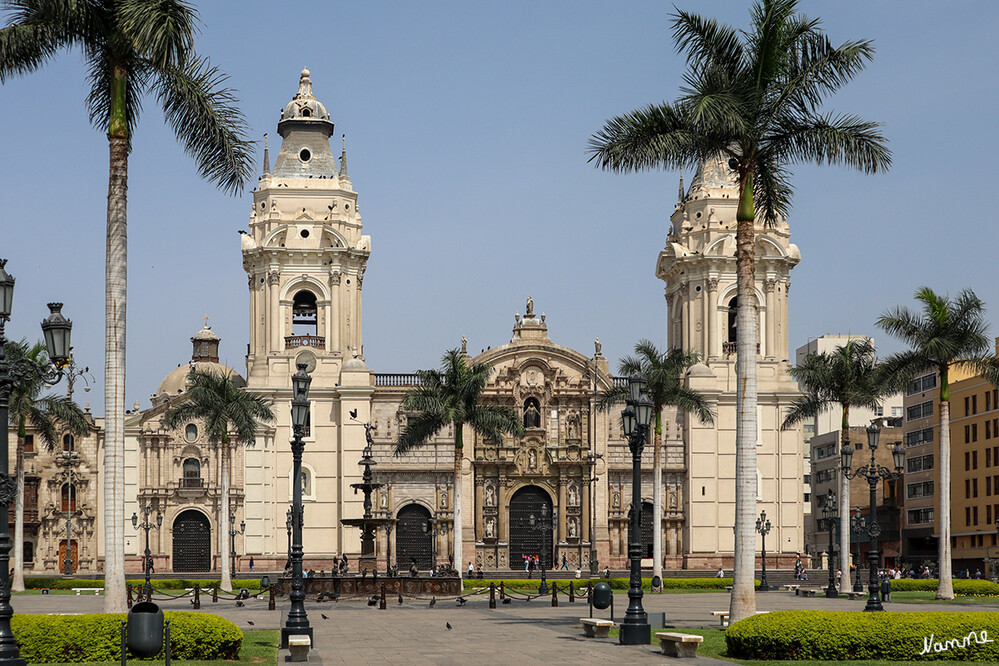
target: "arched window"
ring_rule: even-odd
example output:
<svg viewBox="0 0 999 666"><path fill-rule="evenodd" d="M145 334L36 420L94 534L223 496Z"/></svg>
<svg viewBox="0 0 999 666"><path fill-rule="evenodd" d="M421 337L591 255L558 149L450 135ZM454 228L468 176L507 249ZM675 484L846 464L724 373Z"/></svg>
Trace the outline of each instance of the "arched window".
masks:
<svg viewBox="0 0 999 666"><path fill-rule="evenodd" d="M316 501L315 471L310 465L303 463L301 469L302 493L303 500L308 501ZM292 469L288 470L288 497L290 501L293 497L293 480Z"/></svg>
<svg viewBox="0 0 999 666"><path fill-rule="evenodd" d="M737 296L729 300L728 309L727 342L736 343L737 339Z"/></svg>
<svg viewBox="0 0 999 666"><path fill-rule="evenodd" d="M525 428L540 428L540 405L537 399L532 397L527 399L524 404L523 419L523 424Z"/></svg>
<svg viewBox="0 0 999 666"><path fill-rule="evenodd" d="M184 460L183 465L183 472L182 487L201 487L202 483L200 465L200 461L195 458L189 458Z"/></svg>
<svg viewBox="0 0 999 666"><path fill-rule="evenodd" d="M185 439L190 442L194 442L198 437L198 429L195 424L191 423L186 426L185 431Z"/></svg>
<svg viewBox="0 0 999 666"><path fill-rule="evenodd" d="M63 484L61 492L62 506L62 512L76 512L76 489L72 484L66 483L68 484Z"/></svg>
<svg viewBox="0 0 999 666"><path fill-rule="evenodd" d="M62 450L65 451L70 452L75 450L75 439L72 433L65 433L62 439Z"/></svg>
<svg viewBox="0 0 999 666"><path fill-rule="evenodd" d="M293 329L292 332L295 336L301 335L314 336L318 335L317 308L317 302L315 294L308 290L303 289L295 294L293 301L292 320Z"/></svg>

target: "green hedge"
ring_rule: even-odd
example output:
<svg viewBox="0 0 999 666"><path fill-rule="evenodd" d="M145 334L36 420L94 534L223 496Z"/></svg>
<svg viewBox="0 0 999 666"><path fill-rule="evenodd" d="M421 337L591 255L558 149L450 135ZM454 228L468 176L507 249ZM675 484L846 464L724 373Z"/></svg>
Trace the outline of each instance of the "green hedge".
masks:
<svg viewBox="0 0 999 666"><path fill-rule="evenodd" d="M39 589L43 588L56 589L89 588L101 588L105 586L104 580L29 577L25 579L25 589ZM179 589L192 588L197 584L201 586L204 591L219 581L208 579L150 579L154 590L167 589ZM232 580L233 589L245 588L253 590L260 590L260 578L254 579L244 579ZM132 586L144 584L144 579L131 579L126 582Z"/></svg>
<svg viewBox="0 0 999 666"><path fill-rule="evenodd" d="M120 623L127 618L124 614L91 614L70 616L15 614L11 620L12 629L20 648L21 656L29 663L120 661L121 636ZM164 616L171 622L172 659L204 660L237 659L244 634L235 624L221 617L205 613L167 611Z"/></svg>
<svg viewBox="0 0 999 666"><path fill-rule="evenodd" d="M953 579L954 594L962 596L999 596L999 585L988 580L965 579ZM936 591L938 587L938 579L892 579L891 584L892 591Z"/></svg>
<svg viewBox="0 0 999 666"><path fill-rule="evenodd" d="M663 578L663 589L724 589L733 584L732 578L681 578L677 579ZM540 583L540 578L526 579L466 579L462 581L465 589L488 587L490 583L495 583L498 589L501 582L508 588L536 590ZM630 578L607 578L593 579L594 585L598 582L608 582L613 590L627 590L630 586ZM568 587L570 580L574 583L576 589L584 589L591 580L587 578L581 579L549 579L549 583L558 583L560 589ZM651 590L651 578L643 578L642 583L645 590Z"/></svg>
<svg viewBox="0 0 999 666"><path fill-rule="evenodd" d="M784 660L873 660L896 661L946 660L999 662L999 614L984 612L949 613L944 612L868 613L833 611L779 611L750 617L735 623L727 629L725 635L729 656L739 659Z"/></svg>

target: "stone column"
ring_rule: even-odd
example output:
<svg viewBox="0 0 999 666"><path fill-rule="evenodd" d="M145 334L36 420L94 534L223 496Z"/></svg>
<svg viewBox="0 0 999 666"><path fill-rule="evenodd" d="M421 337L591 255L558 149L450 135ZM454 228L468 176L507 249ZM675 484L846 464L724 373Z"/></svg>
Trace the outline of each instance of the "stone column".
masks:
<svg viewBox="0 0 999 666"><path fill-rule="evenodd" d="M588 541L593 544L596 536L591 533L591 526L592 522L590 517L591 511L591 486L593 482L582 484L582 491L581 495L582 509L581 514L583 523L580 527L580 535L584 536L583 541Z"/></svg>
<svg viewBox="0 0 999 666"><path fill-rule="evenodd" d="M326 329L328 337L327 342L327 350L332 351L343 350L340 331L343 319L343 315L341 301L341 273L338 271L332 271L328 278L328 283L331 292L330 307L331 313L328 319Z"/></svg>
<svg viewBox="0 0 999 666"><path fill-rule="evenodd" d="M557 540L564 541L566 533L566 491L567 479L560 475L558 482L558 529Z"/></svg>
<svg viewBox="0 0 999 666"><path fill-rule="evenodd" d="M497 490L496 495L499 509L497 513L497 539L508 544L510 539L509 528L509 506L510 494L506 482L506 477L501 474L498 481Z"/></svg>
<svg viewBox="0 0 999 666"><path fill-rule="evenodd" d="M708 313L705 324L707 340L707 344L706 348L708 357L717 357L720 352L720 344L721 340L720 329L718 321L718 294L719 278L709 278L707 282L708 288Z"/></svg>
<svg viewBox="0 0 999 666"><path fill-rule="evenodd" d="M481 541L484 536L483 516L484 498L484 480L476 469L473 473L475 477L474 484L475 489L474 500L474 506L470 507L474 513L474 538L476 542Z"/></svg>
<svg viewBox="0 0 999 666"><path fill-rule="evenodd" d="M280 274L278 270L274 269L269 271L267 275L268 295L267 311L270 319L270 329L268 334L267 351L278 351L284 349L284 345L280 335L283 317L280 306L279 295Z"/></svg>
<svg viewBox="0 0 999 666"><path fill-rule="evenodd" d="M775 292L776 283L776 279L767 279L764 284L766 303L766 314L765 349L761 350L763 356L772 357L776 357L776 340L775 335L779 318L777 314L777 300Z"/></svg>

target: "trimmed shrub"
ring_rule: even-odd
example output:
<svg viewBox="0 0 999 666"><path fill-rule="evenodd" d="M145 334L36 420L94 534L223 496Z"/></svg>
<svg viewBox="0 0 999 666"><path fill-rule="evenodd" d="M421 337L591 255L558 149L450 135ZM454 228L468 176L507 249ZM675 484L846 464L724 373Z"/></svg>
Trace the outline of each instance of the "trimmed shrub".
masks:
<svg viewBox="0 0 999 666"><path fill-rule="evenodd" d="M104 580L52 578L38 577L27 577L24 585L28 589L39 589L43 588L56 589L89 588L101 588L105 586ZM219 581L208 579L151 579L154 590L163 589L179 589L192 588L198 583L204 590ZM253 590L260 590L260 578L254 579L240 579L232 581L234 589L245 588ZM133 586L144 585L144 578L127 580L127 583Z"/></svg>
<svg viewBox="0 0 999 666"><path fill-rule="evenodd" d="M120 624L127 617L123 614L93 614L69 616L15 614L11 620L12 629L20 648L21 656L29 663L120 661L121 653ZM190 660L237 659L244 634L235 624L221 617L205 613L166 611L165 616L171 623L172 658ZM159 659L164 658L161 650Z"/></svg>
<svg viewBox="0 0 999 666"><path fill-rule="evenodd" d="M724 589L733 584L732 578L701 578L677 579L663 578L663 589ZM540 578L532 579L463 579L464 589L487 587L493 582L498 589L501 582L505 584L506 588L536 590L540 583ZM595 584L599 582L607 582L613 590L627 590L630 586L630 578L613 578L609 579L599 578L591 581ZM560 589L567 588L570 580L574 583L577 589L585 588L591 579L587 578L578 579L560 579L548 579L549 584L558 583ZM647 590L651 589L651 578L642 578L643 589Z"/></svg>
<svg viewBox="0 0 999 666"><path fill-rule="evenodd" d="M974 579L954 579L953 584L955 595L968 596L999 596L999 585L990 581ZM937 579L892 579L891 584L892 591L936 591L939 583Z"/></svg>
<svg viewBox="0 0 999 666"><path fill-rule="evenodd" d="M779 611L750 617L729 626L725 634L729 656L740 659L783 660L858 660L915 661L927 660L999 661L999 617L996 613L980 612L951 613L947 612L866 613L835 611Z"/></svg>

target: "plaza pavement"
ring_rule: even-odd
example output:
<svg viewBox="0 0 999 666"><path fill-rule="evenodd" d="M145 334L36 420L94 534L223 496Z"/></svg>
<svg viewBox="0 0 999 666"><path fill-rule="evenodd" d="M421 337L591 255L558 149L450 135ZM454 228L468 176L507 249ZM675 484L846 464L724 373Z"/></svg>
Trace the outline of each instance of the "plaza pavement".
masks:
<svg viewBox="0 0 999 666"><path fill-rule="evenodd" d="M458 608L454 599L439 598L432 610L425 599L405 598L401 606L396 596L388 596L386 610L367 606L364 599L317 603L312 598L305 603L314 632L314 646L309 659L310 664L474 664L542 664L605 665L611 663L643 664L666 663L724 664L731 663L707 658L681 660L666 658L653 646L619 646L614 639L586 639L579 628L579 618L589 616L585 597L571 604L560 594L558 609L550 606L550 597L498 605L495 610L488 609L488 594L469 596L467 605ZM678 627L719 627L711 611L729 609L728 593L646 594L643 600L646 611L666 611L666 624ZM210 595L203 595L201 612L215 613L231 620L243 629L278 629L290 602L279 597L276 611L268 611L266 598L248 600L240 608L231 600L212 603ZM100 613L102 599L91 595L16 595L13 600L15 613ZM797 597L785 591L757 594L758 610L824 609L862 611L865 601ZM999 604L918 604L886 603L888 611L999 611ZM192 610L190 599L160 601L154 598L166 610ZM620 621L628 604L626 594L615 594L615 620ZM609 618L609 610L594 611L594 617ZM281 651L278 662L283 663L288 651Z"/></svg>

